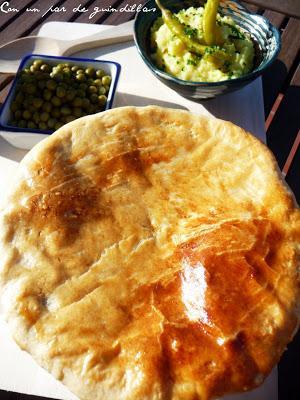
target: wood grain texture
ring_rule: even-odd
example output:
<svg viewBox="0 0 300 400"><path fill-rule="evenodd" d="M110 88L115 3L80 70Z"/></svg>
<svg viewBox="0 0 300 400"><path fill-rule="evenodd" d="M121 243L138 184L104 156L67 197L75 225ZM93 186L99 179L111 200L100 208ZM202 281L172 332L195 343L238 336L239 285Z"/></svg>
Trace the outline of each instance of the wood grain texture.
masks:
<svg viewBox="0 0 300 400"><path fill-rule="evenodd" d="M264 17L268 19L271 23L279 29L286 18L285 15L280 13L269 10L266 10L263 14Z"/></svg>
<svg viewBox="0 0 300 400"><path fill-rule="evenodd" d="M49 14L42 16L44 12L46 12L50 6L49 3L42 0L38 0L38 1L34 3L34 7L38 8L42 11L38 13L30 12L18 13L17 18L10 24L3 29L0 36L0 45L10 41L19 37L29 35L36 27L41 25L47 18ZM52 3L54 7L62 5L63 0L57 0Z"/></svg>
<svg viewBox="0 0 300 400"><path fill-rule="evenodd" d="M14 8L19 10L19 12L10 12L4 13L6 12L0 12L0 25L1 29L5 29L3 28L10 23L11 23L17 18L24 13L27 7L29 7L33 6L36 1L37 0L25 0L21 2L19 1L21 0L10 0L9 2L9 6L10 8ZM5 6L4 9L7 10L8 6ZM2 0L0 4L4 3L2 2Z"/></svg>
<svg viewBox="0 0 300 400"><path fill-rule="evenodd" d="M286 15L293 16L300 18L300 2L297 0L287 0L283 1L279 0L245 0L245 2L253 4L265 9L267 8L275 11L280 12Z"/></svg>
<svg viewBox="0 0 300 400"><path fill-rule="evenodd" d="M277 97L281 90L283 90L283 86L285 82L289 72L293 65L297 57L299 51L300 39L300 20L290 18L282 34L282 48L278 58L265 72L263 75L263 87L265 102L265 115L268 116Z"/></svg>
<svg viewBox="0 0 300 400"><path fill-rule="evenodd" d="M66 0L63 4L66 10L66 12L56 13L49 14L46 21L47 23L50 22L55 21L72 22L77 20L81 14L81 13L72 11L80 4L78 4L72 0ZM94 3L94 0L86 0L80 2L81 6L81 8L86 7L84 8L88 9L91 3ZM38 25L31 33L31 34L36 35L40 29L40 25Z"/></svg>

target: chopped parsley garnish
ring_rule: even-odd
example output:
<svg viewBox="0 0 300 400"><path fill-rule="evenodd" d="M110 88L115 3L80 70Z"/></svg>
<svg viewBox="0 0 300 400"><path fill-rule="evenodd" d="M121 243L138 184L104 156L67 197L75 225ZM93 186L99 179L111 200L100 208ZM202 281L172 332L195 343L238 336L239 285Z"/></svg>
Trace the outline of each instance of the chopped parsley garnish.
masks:
<svg viewBox="0 0 300 400"><path fill-rule="evenodd" d="M184 34L189 37L191 38L195 38L197 37L197 33L198 33L197 29L193 28L192 28L189 26L185 26L184 29Z"/></svg>
<svg viewBox="0 0 300 400"><path fill-rule="evenodd" d="M197 61L196 61L192 59L188 59L187 62L188 65L191 65L196 66L197 65Z"/></svg>
<svg viewBox="0 0 300 400"><path fill-rule="evenodd" d="M205 51L206 52L204 53L209 55L215 53L217 51L224 50L222 49L218 46L217 45L213 45L213 46L206 47Z"/></svg>
<svg viewBox="0 0 300 400"><path fill-rule="evenodd" d="M230 28L231 32L232 33L228 36L234 39L239 39L243 40L245 39L245 35L236 27L228 23L226 23L224 22L223 24Z"/></svg>

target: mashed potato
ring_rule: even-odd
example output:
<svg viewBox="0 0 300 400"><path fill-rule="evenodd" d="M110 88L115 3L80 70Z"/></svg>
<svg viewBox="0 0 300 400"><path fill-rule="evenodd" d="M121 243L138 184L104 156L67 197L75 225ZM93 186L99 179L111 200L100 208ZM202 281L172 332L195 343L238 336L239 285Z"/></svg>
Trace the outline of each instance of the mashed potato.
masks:
<svg viewBox="0 0 300 400"><path fill-rule="evenodd" d="M249 36L242 31L229 16L222 17L218 13L217 18L218 45L207 47L204 55L195 54L188 50L187 46L178 37L173 34L164 22L162 18L158 18L153 25L151 32L151 45L153 50L152 57L159 68L172 75L181 79L191 81L216 82L239 77L251 71L253 67L254 53L254 46ZM204 44L202 24L202 20L204 9L203 7L197 8L190 7L175 14L180 22L185 25L184 34ZM226 57L221 57L220 49L224 49Z"/></svg>

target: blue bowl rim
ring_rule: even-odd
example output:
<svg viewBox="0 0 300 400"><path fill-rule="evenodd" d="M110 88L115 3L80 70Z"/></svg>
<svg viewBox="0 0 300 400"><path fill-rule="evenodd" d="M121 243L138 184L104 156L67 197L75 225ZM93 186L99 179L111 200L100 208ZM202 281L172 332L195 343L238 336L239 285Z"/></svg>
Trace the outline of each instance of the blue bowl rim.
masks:
<svg viewBox="0 0 300 400"><path fill-rule="evenodd" d="M82 62L103 63L110 64L114 64L116 67L116 76L113 85L112 93L110 101L107 103L104 111L111 109L120 75L121 66L118 62L106 60L100 60L85 58L75 57L61 56L57 56L41 54L30 53L25 55L20 62L18 69L14 78L13 83L6 97L4 102L1 107L0 112L0 118L7 103L10 99L18 80L18 74L23 68L28 59L37 57L39 58L46 59L71 60ZM43 130L31 128L25 128L13 127L6 125L2 125L0 122L0 129L9 132L35 133L47 135L51 135L55 132L52 130Z"/></svg>
<svg viewBox="0 0 300 400"><path fill-rule="evenodd" d="M271 59L267 62L260 65L251 72L240 77L216 82L194 81L188 81L177 78L159 69L151 62L145 57L144 53L139 44L139 40L137 36L137 25L139 22L140 14L144 14L141 12L137 13L135 18L134 25L134 38L135 44L139 53L143 60L150 69L156 74L162 78L167 80L172 81L178 85L187 86L195 86L199 87L203 86L216 87L224 85L229 85L237 83L237 84L252 80L258 76L275 61L281 49L281 38L280 34L278 30L268 19L263 16L255 14L250 11L240 3L234 0L230 0L237 4L242 9L250 15L265 21L273 35L276 43L276 47L273 55ZM145 8L153 0L149 0L144 4Z"/></svg>

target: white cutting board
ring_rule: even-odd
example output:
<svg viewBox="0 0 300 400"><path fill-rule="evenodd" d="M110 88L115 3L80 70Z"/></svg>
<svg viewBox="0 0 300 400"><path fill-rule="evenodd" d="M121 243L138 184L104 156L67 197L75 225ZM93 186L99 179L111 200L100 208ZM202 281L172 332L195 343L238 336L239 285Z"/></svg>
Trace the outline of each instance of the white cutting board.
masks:
<svg viewBox="0 0 300 400"><path fill-rule="evenodd" d="M253 133L265 142L263 99L260 78L240 91L216 99L198 103L187 100L165 86L152 75L140 58L133 44L129 43L102 49L95 49L79 53L83 57L110 60L120 62L122 69L114 107L129 105L141 106L153 104L169 107L186 109L199 114L212 114L220 118L230 120ZM75 400L76 397L44 370L35 364L28 354L20 350L10 337L6 323L0 319L0 389L65 400ZM12 180L19 161L27 152L13 148L4 139L0 137L0 205ZM56 38L73 39L101 31L109 27L85 24L58 22L50 22L42 26L39 35ZM259 389L242 395L228 396L225 400L277 400L277 370L275 369Z"/></svg>

